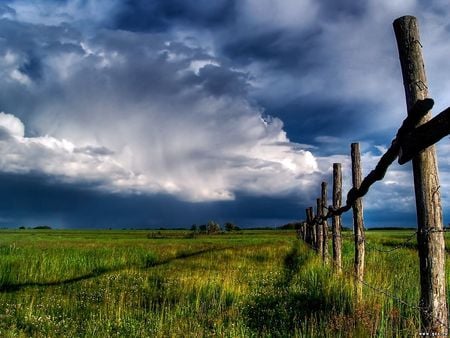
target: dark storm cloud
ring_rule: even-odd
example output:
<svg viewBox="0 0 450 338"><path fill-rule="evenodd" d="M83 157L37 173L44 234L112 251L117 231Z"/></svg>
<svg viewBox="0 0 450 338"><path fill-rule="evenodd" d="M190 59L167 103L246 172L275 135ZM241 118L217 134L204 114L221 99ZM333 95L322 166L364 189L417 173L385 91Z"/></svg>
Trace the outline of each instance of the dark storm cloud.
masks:
<svg viewBox="0 0 450 338"><path fill-rule="evenodd" d="M142 1L126 1L112 20L114 28L140 32L165 31L175 30L179 26L195 29L207 29L217 33L220 38L214 41L224 55L232 59L234 63L239 62L246 64L256 61L265 61L277 66L292 70L293 66L309 67L315 60L313 55L315 38L321 32L318 27L307 28L303 31L291 31L285 28L273 27L269 25L255 29L248 29L248 19L242 15L242 5L233 0L209 1L205 0L199 1L183 1L179 0L155 1Z"/></svg>
<svg viewBox="0 0 450 338"><path fill-rule="evenodd" d="M15 28L15 34L22 35L27 43L5 41L3 57L5 61L3 90L5 101L3 108L7 114L1 116L0 122L7 127L12 123L14 131L25 129L27 133L16 133L18 140L2 144L4 150L12 149L21 156L10 156L3 164L3 170L11 172L29 172L35 169L73 181L86 179L94 183L93 188L102 187L111 190L139 190L148 193L167 192L188 201L232 200L239 189L254 195L276 196L289 195L309 183L307 176L317 170L317 164L311 153L290 142L283 129L283 123L275 118L264 119L261 107L249 98L248 93L252 79L248 72L233 67L233 63L225 58L217 56L206 47L192 45L192 41L176 40L169 34L144 34L127 31L99 30L92 36L76 29L77 24L64 23L50 26L4 20L4 26ZM32 55L24 45L31 45Z"/></svg>
<svg viewBox="0 0 450 338"><path fill-rule="evenodd" d="M321 14L331 20L334 20L341 17L345 18L354 17L362 17L368 10L367 5L369 1L363 0L364 1L343 0L339 1L329 0L322 0L320 10Z"/></svg>
<svg viewBox="0 0 450 338"><path fill-rule="evenodd" d="M297 219L298 204L278 198L259 198L252 196L239 195L235 202L210 202L200 204L196 203L182 202L170 195L164 194L133 196L117 194L106 194L94 191L87 185L62 184L54 181L52 177L36 173L27 175L7 174L0 174L0 195L9 197L0 205L0 211L2 218L0 225L4 227L33 226L44 224L59 228L63 227L88 228L98 227L131 228L156 227L167 226L171 227L176 226L189 228L191 224L202 224L212 220L221 222L232 221L242 226L271 226Z"/></svg>
<svg viewBox="0 0 450 338"><path fill-rule="evenodd" d="M360 101L356 101L346 104L332 100L321 99L320 94L318 97L300 98L287 102L281 100L277 101L266 101L263 97L261 100L268 111L274 111L284 121L286 121L285 129L288 135L295 135L300 131L301 141L307 144L316 144L316 139L318 136L331 135L338 138L347 138L351 137L355 140L367 134L366 122L364 116L370 116L375 114L380 110L375 103L371 105L366 102ZM319 151L324 155L329 155L338 153L342 153L342 149L333 149L331 154L329 149L320 147ZM346 147L349 145L344 142L340 142L336 147ZM343 127L336 128L338 126L347 126Z"/></svg>
<svg viewBox="0 0 450 338"><path fill-rule="evenodd" d="M235 0L221 0L215 1L203 0L195 1L173 0L158 1L156 0L128 0L122 2L114 19L113 28L135 31L166 31L171 29L175 23L184 24L202 27L209 27L213 28L220 27L235 17Z"/></svg>
<svg viewBox="0 0 450 338"><path fill-rule="evenodd" d="M0 17L11 17L15 16L16 12L16 11L7 5L5 4L0 4Z"/></svg>
<svg viewBox="0 0 450 338"><path fill-rule="evenodd" d="M72 53L81 55L83 51L79 44L80 34L74 29L66 25L52 26L38 25L13 21L9 19L0 19L0 50L3 58L0 70L3 80L0 92L0 111L12 112L27 123L30 116L41 104L42 94L38 91L47 86L39 81L45 79L51 82L54 74L45 62L50 56L55 57L65 54ZM11 75L23 75L22 81L11 81ZM60 88L54 88L50 98L60 95ZM28 78L30 81L29 85L25 84Z"/></svg>
<svg viewBox="0 0 450 338"><path fill-rule="evenodd" d="M248 86L246 74L238 72L231 72L227 69L213 65L206 65L199 70L198 75L198 79L196 82L203 84L204 89L213 95L218 96L225 96L223 95L238 97L247 92Z"/></svg>
<svg viewBox="0 0 450 338"><path fill-rule="evenodd" d="M30 53L27 58L22 65L22 66L19 67L19 71L26 75L34 81L39 81L43 75L41 60L36 56L31 53Z"/></svg>
<svg viewBox="0 0 450 338"><path fill-rule="evenodd" d="M293 128L302 120L307 120L321 110L320 116L328 115L325 120L337 120L351 130L360 130L363 119L355 119L356 111L367 112L366 126L375 124L373 112L377 109L384 110L377 102L380 93L386 90L380 86L373 86L374 81L383 82L388 89L396 84L386 81L396 64L390 61L386 68L385 46L379 51L380 43L392 38L391 23L396 14L407 8L414 8L413 4L395 5L380 4L377 9L371 1L355 3L349 1L337 3L325 2L318 3L285 1L281 3L266 1L221 2L209 6L196 2L130 2L123 6L112 20L123 29L138 31L169 31L175 34L185 31L188 36L202 35L207 31L206 40L213 45L218 57L227 58L234 67L248 67L253 76L260 81L257 87L250 90L252 96L264 107L266 112L282 118L292 140L306 144L305 137L311 140L303 131L312 130L307 122L307 128ZM314 126L325 134L333 134L332 125L319 122ZM371 75L371 65L377 61L382 72ZM123 15L138 25L130 28L123 24ZM402 93L399 85L396 91L388 90L389 98ZM213 24L207 18L216 17L220 11L222 19ZM389 13L381 21L378 16L384 10ZM334 131L334 137L343 132L340 128ZM352 99L359 96L361 101L356 102ZM366 73L371 84L364 78Z"/></svg>
<svg viewBox="0 0 450 338"><path fill-rule="evenodd" d="M221 48L223 53L229 58L237 62L247 65L253 62L260 62L267 63L273 70L298 71L312 70L320 66L320 61L317 57L317 38L321 33L320 28L312 28L306 32L292 33L276 27L274 30L257 32L249 32L244 30L231 38L225 39Z"/></svg>
<svg viewBox="0 0 450 338"><path fill-rule="evenodd" d="M16 0L0 5L0 98L1 124L0 141L5 153L0 162L11 183L7 192L16 196L16 204L8 206L24 219L28 209L33 217L60 218L61 224L74 226L112 225L116 226L182 224L181 214L190 223L203 222L210 218L226 221L228 216L247 223L302 218L304 207L315 199L320 181L329 178L332 161L344 161L348 172L348 148L350 142L361 141L366 172L372 168L381 154L380 147L388 145L405 114L402 84L391 23L398 16L411 13L419 16L433 94L444 107L450 88L445 69L450 51L448 44L448 1L339 1L288 0L196 1L167 0L32 1ZM412 210L411 179L406 173L408 169L393 167L385 182L376 186L368 198L368 216L372 223L389 214L399 221ZM380 201L401 207L380 214ZM44 198L42 203L26 197L26 186L35 187L34 199ZM444 181L450 168L446 162L443 167ZM450 152L444 146L443 159ZM68 181L60 178L70 172Z"/></svg>

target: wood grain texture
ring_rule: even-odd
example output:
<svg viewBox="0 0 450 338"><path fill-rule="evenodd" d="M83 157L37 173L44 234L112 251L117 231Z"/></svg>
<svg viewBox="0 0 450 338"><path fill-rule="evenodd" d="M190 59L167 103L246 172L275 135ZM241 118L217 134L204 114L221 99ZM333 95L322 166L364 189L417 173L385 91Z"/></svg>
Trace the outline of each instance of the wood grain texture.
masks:
<svg viewBox="0 0 450 338"><path fill-rule="evenodd" d="M421 292L420 301L422 330L425 332L443 335L448 333L448 312L446 300L445 269L445 248L441 205L439 187L439 181L435 147L431 146L413 158L413 169L418 228L418 247L420 266L420 274ZM406 100L408 111L418 100L428 97L428 89L421 49L420 37L416 18L412 16L405 16L395 20L393 24L397 43L404 84ZM418 122L417 127L431 120L431 111Z"/></svg>
<svg viewBox="0 0 450 338"><path fill-rule="evenodd" d="M352 207L353 213L354 240L355 244L355 251L354 268L356 281L355 285L356 291L356 298L359 303L362 299L362 284L360 281L364 281L365 253L364 221L363 218L363 207L362 198L357 198ZM351 150L352 174L352 183L354 189L358 189L361 185L362 179L361 161L360 156L359 143L351 143Z"/></svg>

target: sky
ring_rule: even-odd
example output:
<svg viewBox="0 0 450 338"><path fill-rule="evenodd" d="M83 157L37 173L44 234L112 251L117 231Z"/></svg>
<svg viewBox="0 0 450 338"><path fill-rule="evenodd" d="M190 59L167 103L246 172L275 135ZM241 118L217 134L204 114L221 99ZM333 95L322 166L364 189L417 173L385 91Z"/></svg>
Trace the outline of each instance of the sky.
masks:
<svg viewBox="0 0 450 338"><path fill-rule="evenodd" d="M404 91L392 22L404 14L418 17L431 98L435 100L434 112L438 113L450 105L449 59L450 51L450 8L445 0L368 0L362 1L262 0L5 0L0 3L0 221L0 227L48 225L58 228L106 228L187 227L213 220L223 223L229 221L242 226L273 226L305 219L305 208L315 205L322 181L328 182L330 196L332 163L343 163L344 192L350 188L350 143L361 142L363 174L370 172L389 145L406 114ZM414 226L416 221L411 166L394 164L382 182L376 183L364 199L365 226ZM448 136L437 145L444 219L450 221L450 146ZM351 227L351 215L345 215L344 224Z"/></svg>

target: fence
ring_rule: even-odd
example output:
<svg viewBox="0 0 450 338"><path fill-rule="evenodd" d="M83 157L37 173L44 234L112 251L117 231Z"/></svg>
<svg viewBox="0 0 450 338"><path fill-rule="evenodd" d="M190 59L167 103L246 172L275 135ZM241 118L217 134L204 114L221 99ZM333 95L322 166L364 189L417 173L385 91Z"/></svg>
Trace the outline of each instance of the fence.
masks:
<svg viewBox="0 0 450 338"><path fill-rule="evenodd" d="M427 98L428 91L421 51L421 46L416 18L407 15L394 21L394 27L403 77L408 113L386 153L380 159L375 168L362 181L359 144L354 142L351 146L352 172L352 187L347 195L346 202L342 207L342 178L341 165L337 163L333 164L333 204L327 208L327 183L321 182L321 198L317 199L316 214L314 218L312 206L306 210L306 221L302 222L299 229L299 236L322 256L324 263L328 262L328 219L332 217L332 262L336 273L343 273L341 248L342 244L341 223L341 214L353 209L353 235L355 247L354 272L350 274L356 280L356 300L361 302L363 295L363 285L420 312L422 331L434 335L445 335L449 333L445 278L445 247L440 199L438 171L434 144L450 133L450 107L432 119L430 111L434 104L434 100ZM418 230L409 236L406 241L397 247L383 251L390 252L400 249L417 236L420 267L420 301L418 306L408 304L388 291L368 284L364 280L364 264L366 244L364 229L362 197L367 193L375 182L383 179L388 168L398 157L398 163L403 164L412 160L418 225ZM381 250L368 245L368 249Z"/></svg>

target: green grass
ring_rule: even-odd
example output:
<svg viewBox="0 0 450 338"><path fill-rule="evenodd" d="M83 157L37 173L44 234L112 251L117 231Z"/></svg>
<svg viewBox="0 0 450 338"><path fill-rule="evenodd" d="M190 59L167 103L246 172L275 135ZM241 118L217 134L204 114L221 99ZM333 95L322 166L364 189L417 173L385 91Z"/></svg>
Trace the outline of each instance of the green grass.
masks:
<svg viewBox="0 0 450 338"><path fill-rule="evenodd" d="M350 240L344 242L344 275L337 276L305 245L296 239L293 231L243 231L230 234L191 237L188 231L137 231L1 230L0 235L0 337L202 337L209 336L232 337L284 337L288 336L311 337L400 337L417 335L419 331L419 315L415 308L407 307L365 286L363 303L356 306L353 296L352 264L353 246ZM404 247L388 254L368 249L365 281L369 284L388 291L410 304L417 305L419 294L418 261L414 238ZM403 243L413 231L371 231L366 234L371 247L387 250Z"/></svg>

